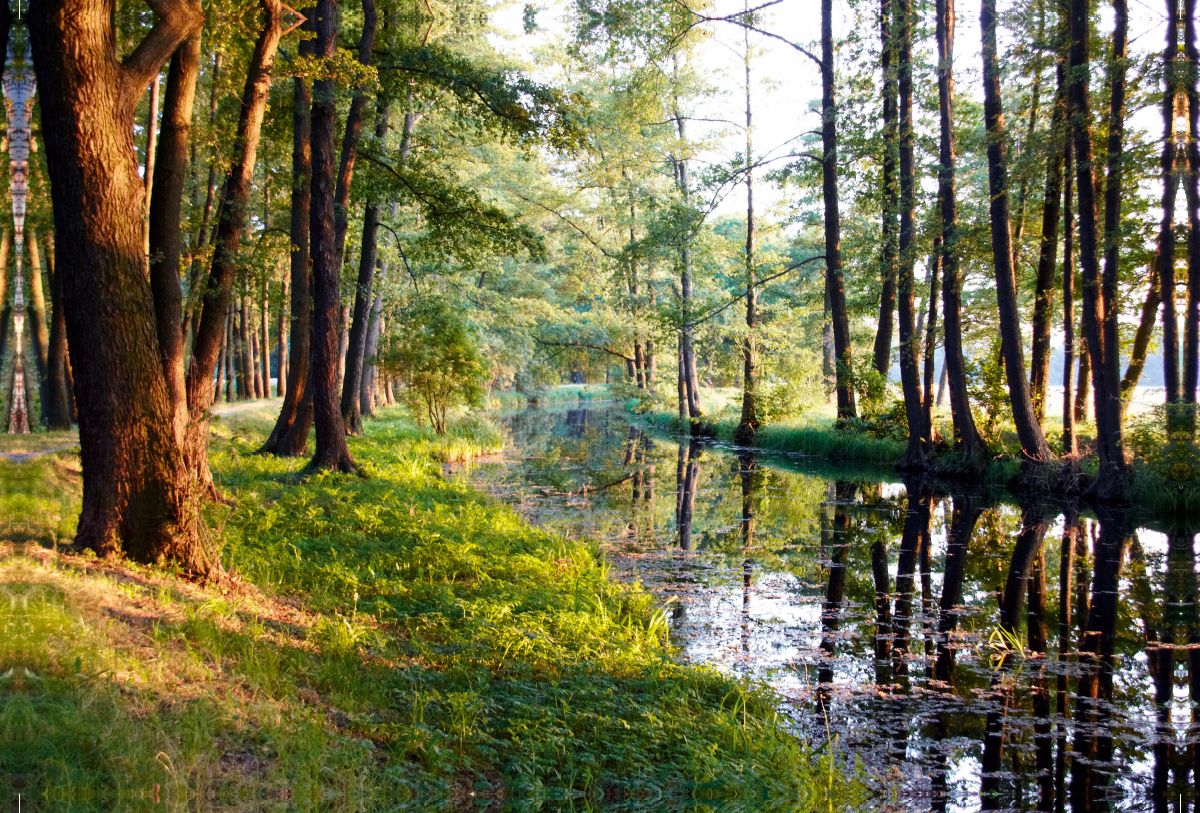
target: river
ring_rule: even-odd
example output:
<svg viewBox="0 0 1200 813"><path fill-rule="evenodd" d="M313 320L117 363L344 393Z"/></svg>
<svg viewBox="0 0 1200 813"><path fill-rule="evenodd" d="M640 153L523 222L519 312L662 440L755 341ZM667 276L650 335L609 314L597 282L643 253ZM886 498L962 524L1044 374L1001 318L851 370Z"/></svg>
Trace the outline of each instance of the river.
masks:
<svg viewBox="0 0 1200 813"><path fill-rule="evenodd" d="M1190 810L1200 760L1200 633L1195 566L1195 527L1140 527L1127 515L1099 519L1047 504L1016 505L1006 492L947 493L884 469L836 469L814 458L776 456L649 434L618 404L591 404L503 414L507 452L463 471L474 484L516 507L531 521L595 544L621 578L638 581L660 598L681 657L772 685L783 699L781 708L799 735L815 745L829 744L849 761L859 761L891 803L912 810Z"/></svg>

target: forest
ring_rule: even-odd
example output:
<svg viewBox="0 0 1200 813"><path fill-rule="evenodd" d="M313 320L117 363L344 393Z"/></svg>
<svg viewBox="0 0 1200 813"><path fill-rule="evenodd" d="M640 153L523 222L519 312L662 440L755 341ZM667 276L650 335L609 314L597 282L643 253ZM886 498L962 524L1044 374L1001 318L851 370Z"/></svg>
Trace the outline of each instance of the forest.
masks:
<svg viewBox="0 0 1200 813"><path fill-rule="evenodd" d="M654 797L754 809L1103 809L1114 798L1199 804L1200 595L1192 550L1200 504L1200 58L1195 0L741 0L584 0L546 5L454 0L35 0L0 4L9 215L0 216L0 580L12 606L0 600L0 779L37 810L178 807L382 809L476 805L638 807Z"/></svg>

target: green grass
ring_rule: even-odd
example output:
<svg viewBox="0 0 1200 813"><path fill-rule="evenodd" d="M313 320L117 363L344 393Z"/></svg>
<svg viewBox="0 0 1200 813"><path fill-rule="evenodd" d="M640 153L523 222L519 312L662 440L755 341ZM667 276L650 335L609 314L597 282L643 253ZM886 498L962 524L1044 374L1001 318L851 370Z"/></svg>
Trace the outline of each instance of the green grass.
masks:
<svg viewBox="0 0 1200 813"><path fill-rule="evenodd" d="M594 548L541 531L444 473L440 459L484 453L495 446L485 423L462 421L443 439L388 411L350 449L369 476L299 475L305 462L252 455L272 417L265 408L218 421L211 462L229 504L210 506L208 520L224 539L224 562L238 576L224 585L201 587L160 572L11 544L0 564L0 580L13 601L0 601L0 738L0 785L17 787L43 809L192 809L201 805L256 810L270 803L295 809L370 810L405 804L462 805L503 795L515 806L530 808L572 798L585 807L600 801L686 804L689 798L751 802L764 798L803 809L842 809L865 799L855 773L788 735L775 714L777 699L761 687L675 661L663 616L643 590L613 581ZM77 475L30 498L68 518L78 499ZM72 454L62 452L45 463L71 470Z"/></svg>

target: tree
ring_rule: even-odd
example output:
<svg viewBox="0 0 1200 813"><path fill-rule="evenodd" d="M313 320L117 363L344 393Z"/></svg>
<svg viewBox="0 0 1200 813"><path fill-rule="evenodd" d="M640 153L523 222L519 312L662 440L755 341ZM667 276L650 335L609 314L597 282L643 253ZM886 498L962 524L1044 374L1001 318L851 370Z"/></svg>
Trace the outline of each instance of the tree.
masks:
<svg viewBox="0 0 1200 813"><path fill-rule="evenodd" d="M822 99L823 193L825 224L826 283L833 325L836 371L837 413L839 418L855 417L856 412L852 382L852 356L849 321L846 309L844 282L842 274L840 222L838 187L837 142L835 92L836 79L834 65L832 27L832 0L821 0L821 47Z"/></svg>
<svg viewBox="0 0 1200 813"><path fill-rule="evenodd" d="M1052 457L1035 412L1026 375L1019 312L1017 306L1008 192L1008 174L997 40L996 0L982 0L981 16L985 120L986 124L992 249L1001 332L1001 344L1013 416L1024 455L1034 463L1046 462Z"/></svg>
<svg viewBox="0 0 1200 813"><path fill-rule="evenodd" d="M180 438L176 435L170 396L162 371L153 297L148 280L142 219L144 187L129 141L138 99L176 48L200 29L204 18L198 6L183 0L155 0L150 4L157 17L151 30L123 61L116 55L111 3L100 0L48 0L28 10L28 24L40 101L43 139L50 178L67 335L75 365L75 391L79 406L83 499L76 542L105 556L121 552L138 561L176 560L192 573L207 574L219 565L198 512L202 494Z"/></svg>
<svg viewBox="0 0 1200 813"><path fill-rule="evenodd" d="M446 434L448 411L460 405L478 405L482 397L485 372L476 344L465 321L444 301L436 299L417 303L405 309L397 321L388 348L380 357L380 368L404 382L403 401L418 422L427 417L437 434Z"/></svg>
<svg viewBox="0 0 1200 813"><path fill-rule="evenodd" d="M335 177L336 85L333 77L323 77L314 81L312 115L312 165L310 233L314 301L310 369L313 385L313 410L317 446L308 467L313 470L329 469L342 472L354 471L355 467L347 446L338 395L340 284L340 253L338 249ZM315 10L316 57L330 60L335 56L337 0L318 0Z"/></svg>
<svg viewBox="0 0 1200 813"><path fill-rule="evenodd" d="M895 25L895 14L892 7L893 0L880 0L882 91L882 133L883 145L882 168L882 226L881 241L882 287L880 298L878 326L874 346L874 367L885 382L890 373L893 318L896 305L896 241L898 230L896 219L898 208L895 177L897 158L896 133L897 99L897 78L892 66L894 51L892 31Z"/></svg>
<svg viewBox="0 0 1200 813"><path fill-rule="evenodd" d="M938 42L939 144L938 193L942 235L941 249L943 312L945 344L945 363L949 387L956 448L968 463L975 464L979 461L986 447L975 426L968 392L962 341L962 278L958 271L959 235L955 181L955 162L953 52L955 16L953 0L936 0L936 34Z"/></svg>

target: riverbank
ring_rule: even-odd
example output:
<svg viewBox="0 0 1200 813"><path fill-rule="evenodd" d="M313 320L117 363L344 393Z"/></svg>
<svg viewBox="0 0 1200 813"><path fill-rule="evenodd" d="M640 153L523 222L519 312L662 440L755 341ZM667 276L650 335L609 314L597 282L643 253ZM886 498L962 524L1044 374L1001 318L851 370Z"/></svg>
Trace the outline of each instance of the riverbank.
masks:
<svg viewBox="0 0 1200 813"><path fill-rule="evenodd" d="M208 525L222 536L228 581L198 586L161 570L104 562L66 550L80 499L77 454L59 451L24 463L0 462L0 510L25 524L6 533L0 575L13 601L0 604L7 635L0 647L0 701L8 735L0 745L0 783L47 802L63 797L76 809L190 809L202 805L363 810L410 804L469 807L492 798L532 808L549 800L611 801L768 798L806 808L837 809L863 799L862 785L788 734L775 714L776 697L708 669L677 664L666 636L666 619L643 590L615 582L593 548L534 528L466 485L444 478L442 461L487 453L496 447L479 422L445 439L420 431L393 411L368 423L367 438L351 440L351 452L369 476L298 475L305 462L252 456L275 416L265 407L216 420L212 450L213 474L230 503L209 508Z"/></svg>

